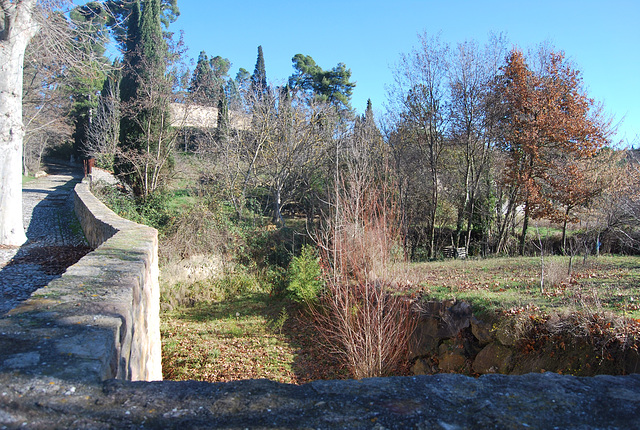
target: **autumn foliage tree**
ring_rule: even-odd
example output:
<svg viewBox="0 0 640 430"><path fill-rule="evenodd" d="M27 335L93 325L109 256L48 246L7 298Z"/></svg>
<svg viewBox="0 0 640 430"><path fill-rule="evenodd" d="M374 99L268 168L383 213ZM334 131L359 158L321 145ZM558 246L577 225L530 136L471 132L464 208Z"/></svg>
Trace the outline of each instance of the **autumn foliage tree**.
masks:
<svg viewBox="0 0 640 430"><path fill-rule="evenodd" d="M524 213L519 253L523 253L530 218L562 218L554 199L565 198L571 207L574 203L568 198L581 180L580 170L570 167L573 162L593 157L608 141L607 124L602 124L594 114L594 101L586 96L579 71L573 68L565 59L563 53L540 51L540 70L534 71L527 62L523 53L514 48L507 57L506 64L498 77L496 89L501 101L499 116L501 135L498 147L507 154L506 168L503 174L503 181L510 190L507 214L500 228L499 253L504 244L508 222L516 216L516 208L522 204Z"/></svg>

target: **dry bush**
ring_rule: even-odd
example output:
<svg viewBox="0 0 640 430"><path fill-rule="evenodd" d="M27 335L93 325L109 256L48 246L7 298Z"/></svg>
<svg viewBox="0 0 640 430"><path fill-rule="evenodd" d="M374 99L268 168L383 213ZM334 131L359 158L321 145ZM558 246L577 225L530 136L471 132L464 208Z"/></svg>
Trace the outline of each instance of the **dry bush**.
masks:
<svg viewBox="0 0 640 430"><path fill-rule="evenodd" d="M555 287L569 280L568 270L567 266L563 264L559 261L553 260L549 260L545 262L544 269L544 273L545 287Z"/></svg>
<svg viewBox="0 0 640 430"><path fill-rule="evenodd" d="M198 203L185 212L175 218L162 240L161 257L164 261L181 260L196 255L213 254L221 257L231 252L237 239L229 231L225 217L217 208L203 203Z"/></svg>
<svg viewBox="0 0 640 430"><path fill-rule="evenodd" d="M199 254L192 255L184 259L169 261L162 265L160 278L163 285L170 285L182 284L186 285L215 277L220 276L223 270L223 263L221 257L214 255Z"/></svg>
<svg viewBox="0 0 640 430"><path fill-rule="evenodd" d="M354 281L364 284L389 278L391 266L396 262L401 260L401 246L399 225L394 198L386 186L376 189L360 190L353 183L343 186L343 191L336 198L335 209L336 213L328 223L320 244L324 251L324 260L335 283L347 283Z"/></svg>
<svg viewBox="0 0 640 430"><path fill-rule="evenodd" d="M321 336L331 353L335 354L346 367L355 379L391 375L400 371L407 361L408 341L415 328L416 321L411 311L411 302L403 297L394 295L381 284L365 283L352 284L340 283L331 283L321 301L322 307L316 310L315 319Z"/></svg>
<svg viewBox="0 0 640 430"><path fill-rule="evenodd" d="M563 335L571 339L587 341L602 359L609 357L615 357L622 352L629 350L638 350L640 339L640 325L637 321L601 310L594 313L586 310L577 310L558 315L552 315L545 324L550 334Z"/></svg>
<svg viewBox="0 0 640 430"><path fill-rule="evenodd" d="M374 185L373 181L361 180L352 177L351 181L342 182L337 190L334 203L334 212L328 221L324 236L320 242L327 286L319 302L319 307L312 309L317 328L329 351L336 355L355 378L382 376L389 375L399 370L406 361L409 339L415 328L416 322L410 308L410 301L394 294L387 281L392 264L401 253L395 202L388 183Z"/></svg>

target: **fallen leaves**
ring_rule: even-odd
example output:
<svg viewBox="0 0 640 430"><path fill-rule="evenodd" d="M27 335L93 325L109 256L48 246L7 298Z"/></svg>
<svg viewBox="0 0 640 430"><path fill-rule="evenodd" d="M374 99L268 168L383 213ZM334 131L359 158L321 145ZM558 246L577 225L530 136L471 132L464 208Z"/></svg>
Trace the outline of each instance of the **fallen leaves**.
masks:
<svg viewBox="0 0 640 430"><path fill-rule="evenodd" d="M166 313L162 316L163 378L169 380L196 380L212 382L223 382L247 379L268 379L285 383L301 384L319 379L335 379L345 375L318 342L312 325L305 318L289 317L280 333L274 329L268 313L277 314L266 301L261 309L254 308L252 312L243 312L236 316L235 310L230 312L231 318L226 318L212 311L211 319L201 319L202 310L198 310L199 320L195 321L179 312Z"/></svg>

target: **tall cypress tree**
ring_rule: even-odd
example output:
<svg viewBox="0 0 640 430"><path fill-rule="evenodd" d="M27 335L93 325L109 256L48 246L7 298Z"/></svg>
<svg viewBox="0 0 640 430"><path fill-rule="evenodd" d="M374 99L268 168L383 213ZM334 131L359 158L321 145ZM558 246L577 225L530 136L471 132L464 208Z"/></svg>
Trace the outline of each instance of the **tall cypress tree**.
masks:
<svg viewBox="0 0 640 430"><path fill-rule="evenodd" d="M137 152L144 157L156 152L160 140L158 136L168 127L167 114L168 108L166 98L161 96L171 89L165 76L166 66L167 48L163 38L160 16L161 8L160 0L145 0L141 6L140 0L135 0L129 22L121 85L121 98L123 105L123 113L120 130L120 146L124 151ZM149 184L140 184L140 176L127 175L127 179L133 186L136 193L140 195L147 194ZM117 171L126 175L133 170L131 163L120 159Z"/></svg>
<svg viewBox="0 0 640 430"><path fill-rule="evenodd" d="M257 60L255 68L254 73L251 78L251 87L252 91L256 94L264 94L267 90L267 82L265 65L263 53L262 46L258 46L258 53Z"/></svg>
<svg viewBox="0 0 640 430"><path fill-rule="evenodd" d="M216 133L218 140L223 140L227 137L229 128L229 113L228 102L225 91L221 87L220 92L220 97L218 103L218 113L217 128Z"/></svg>
<svg viewBox="0 0 640 430"><path fill-rule="evenodd" d="M212 105L215 101L218 90L215 86L214 72L211 67L208 57L204 51L201 51L199 55L198 60L191 79L189 90L193 98L197 103L205 105Z"/></svg>
<svg viewBox="0 0 640 430"><path fill-rule="evenodd" d="M136 47L138 46L140 36L139 35L140 14L141 14L140 2L136 1L132 7L131 14L128 20L127 34L125 42L125 46L124 61L123 65L124 69L120 89L121 101L125 103L129 102L137 94L137 81L135 72L139 67L140 60L139 57L139 51Z"/></svg>

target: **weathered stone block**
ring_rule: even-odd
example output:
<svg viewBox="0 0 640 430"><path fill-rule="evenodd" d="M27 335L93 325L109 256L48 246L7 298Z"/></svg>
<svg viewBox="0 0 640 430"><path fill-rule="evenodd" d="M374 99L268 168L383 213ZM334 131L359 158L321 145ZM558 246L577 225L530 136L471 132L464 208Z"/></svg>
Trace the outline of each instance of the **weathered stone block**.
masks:
<svg viewBox="0 0 640 430"><path fill-rule="evenodd" d="M489 344L476 355L472 368L477 373L483 374L490 373L508 373L512 366L512 353L511 349L494 342Z"/></svg>

